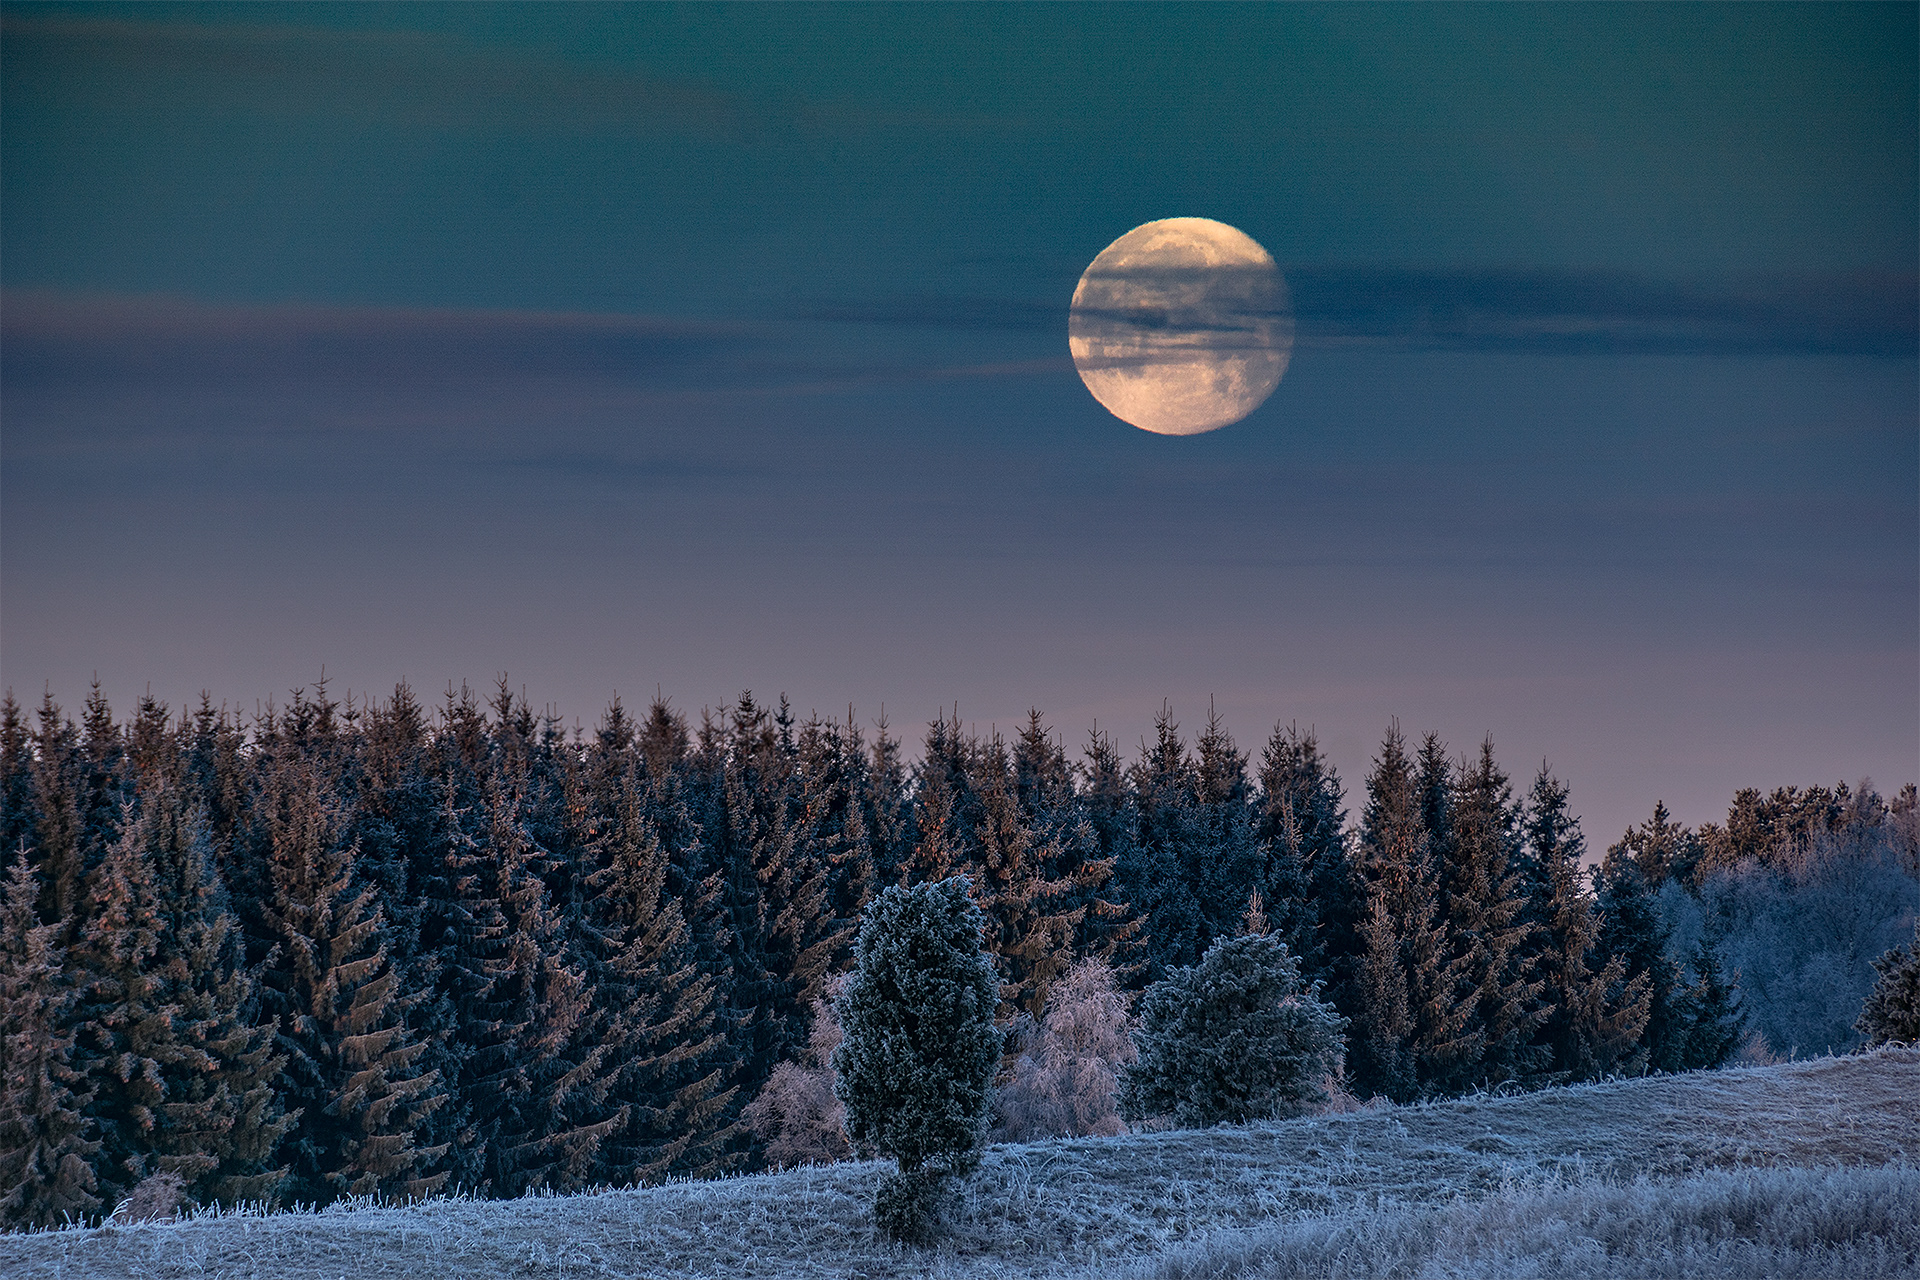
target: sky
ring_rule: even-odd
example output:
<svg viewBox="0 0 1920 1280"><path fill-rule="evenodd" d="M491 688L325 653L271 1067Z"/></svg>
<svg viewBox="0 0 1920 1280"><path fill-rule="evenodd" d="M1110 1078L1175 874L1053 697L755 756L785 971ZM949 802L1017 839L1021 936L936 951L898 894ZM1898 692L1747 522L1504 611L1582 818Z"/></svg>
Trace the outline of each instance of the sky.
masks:
<svg viewBox="0 0 1920 1280"><path fill-rule="evenodd" d="M1075 751L1095 725L1134 749L1164 705L1191 732L1214 710L1255 756L1276 722L1314 728L1360 806L1364 776L1389 721L1470 752L1488 735L1519 786L1550 761L1599 849L1662 802L1687 823L1722 818L1734 789L1872 779L1888 794L1920 775L1920 257L1915 6L162 6L4 5L0 35L0 683L77 708L93 677L122 711L141 695L253 708L326 675L336 696L508 683L574 722L662 694L693 716L746 690L906 736L947 707L985 733L1040 709ZM1132 226L1177 215L1223 220L1264 244L1284 272L1297 320L1293 358L1276 392L1245 421L1199 437L1157 437L1115 420L1083 388L1066 349L1067 304L1086 264Z"/></svg>

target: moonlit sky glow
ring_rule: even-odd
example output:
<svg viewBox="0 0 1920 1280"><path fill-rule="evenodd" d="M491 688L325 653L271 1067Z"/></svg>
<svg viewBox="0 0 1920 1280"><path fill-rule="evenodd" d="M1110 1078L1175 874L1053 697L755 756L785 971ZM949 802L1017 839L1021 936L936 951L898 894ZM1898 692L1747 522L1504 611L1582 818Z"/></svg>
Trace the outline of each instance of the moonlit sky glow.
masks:
<svg viewBox="0 0 1920 1280"><path fill-rule="evenodd" d="M1189 729L1213 707L1255 752L1277 719L1316 725L1354 796L1390 716L1466 751L1488 732L1517 776L1550 758L1600 847L1662 799L1686 822L1721 816L1734 788L1873 778L1887 791L1920 775L1920 364L1916 357L1916 9L1912 6L149 6L5 5L0 63L0 677L21 699L78 705L94 673L122 712L142 693L253 705L327 673L338 694L510 681L589 725L614 694L697 710L748 690L918 733L941 706L1003 730L1036 704L1073 745L1094 722L1134 744L1165 699ZM1086 393L1067 350L1068 300L1093 256L1133 226L1189 213L1237 226L1272 252L1289 284L1297 335L1284 380L1243 422L1183 439L1126 428Z"/></svg>

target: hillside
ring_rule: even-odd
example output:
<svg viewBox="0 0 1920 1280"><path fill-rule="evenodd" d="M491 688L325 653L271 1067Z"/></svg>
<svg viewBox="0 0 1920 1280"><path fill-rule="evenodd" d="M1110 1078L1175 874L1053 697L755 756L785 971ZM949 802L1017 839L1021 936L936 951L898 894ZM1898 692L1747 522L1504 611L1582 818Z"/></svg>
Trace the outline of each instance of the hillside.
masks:
<svg viewBox="0 0 1920 1280"><path fill-rule="evenodd" d="M593 1195L496 1202L445 1200L394 1208L359 1208L0 1237L0 1272L8 1276L319 1277L841 1277L1133 1274L1162 1277L1449 1273L1454 1260L1514 1274L1586 1275L1655 1274L1683 1249L1704 1274L1742 1275L1762 1257L1773 1274L1919 1275L1920 1263L1920 1049L1887 1049L1868 1055L1390 1108L1256 1126L994 1147L957 1209L948 1241L926 1254L876 1242L867 1209L883 1165L853 1164Z"/></svg>

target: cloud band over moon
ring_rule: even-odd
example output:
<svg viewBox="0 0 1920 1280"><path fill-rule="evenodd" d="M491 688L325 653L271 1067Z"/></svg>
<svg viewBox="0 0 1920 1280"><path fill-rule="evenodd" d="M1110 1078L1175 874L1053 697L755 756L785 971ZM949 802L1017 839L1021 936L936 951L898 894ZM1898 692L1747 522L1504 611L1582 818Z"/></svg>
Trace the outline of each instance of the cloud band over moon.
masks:
<svg viewBox="0 0 1920 1280"><path fill-rule="evenodd" d="M1632 352L1710 355L1846 355L1911 359L1920 340L1920 286L1912 276L1779 277L1687 282L1659 281L1624 273L1527 271L1447 271L1389 268L1284 267L1299 346L1366 345L1421 349L1619 354ZM1065 321L1066 306L1017 300L912 297L871 304L821 304L802 313L809 319L905 327L1054 331ZM1158 319L1139 310L1114 317L1144 327ZM1251 323L1258 316L1233 317Z"/></svg>

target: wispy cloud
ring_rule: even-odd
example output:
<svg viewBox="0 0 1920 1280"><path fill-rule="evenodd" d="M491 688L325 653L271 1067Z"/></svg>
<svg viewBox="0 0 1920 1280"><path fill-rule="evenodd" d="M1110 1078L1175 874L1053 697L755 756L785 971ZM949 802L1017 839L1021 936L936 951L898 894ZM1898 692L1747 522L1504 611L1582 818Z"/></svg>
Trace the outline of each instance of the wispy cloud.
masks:
<svg viewBox="0 0 1920 1280"><path fill-rule="evenodd" d="M80 378L172 381L314 377L380 380L465 380L592 375L621 379L679 382L758 340L746 326L628 314L296 305L211 304L176 298L9 293L0 304L0 364L9 387Z"/></svg>
<svg viewBox="0 0 1920 1280"><path fill-rule="evenodd" d="M783 133L901 127L979 128L988 117L943 117L858 104L745 93L696 78L659 75L635 66L565 57L554 51L486 44L453 34L402 30L346 30L248 20L237 10L240 21L203 22L9 13L2 19L7 75L17 83L48 78L89 93L142 96L169 84L163 109L178 111L184 103L231 104L250 114L315 115L409 127L512 132L666 134L729 138Z"/></svg>
<svg viewBox="0 0 1920 1280"><path fill-rule="evenodd" d="M1908 358L1920 353L1920 283L1910 276L1788 277L1684 282L1651 280L1622 273L1529 271L1441 271L1379 267L1287 269L1298 346L1389 346L1416 349L1618 354L1637 352L1714 355L1829 354ZM921 296L862 303L826 303L802 309L803 318L831 322L973 330L1066 331L1067 302Z"/></svg>

